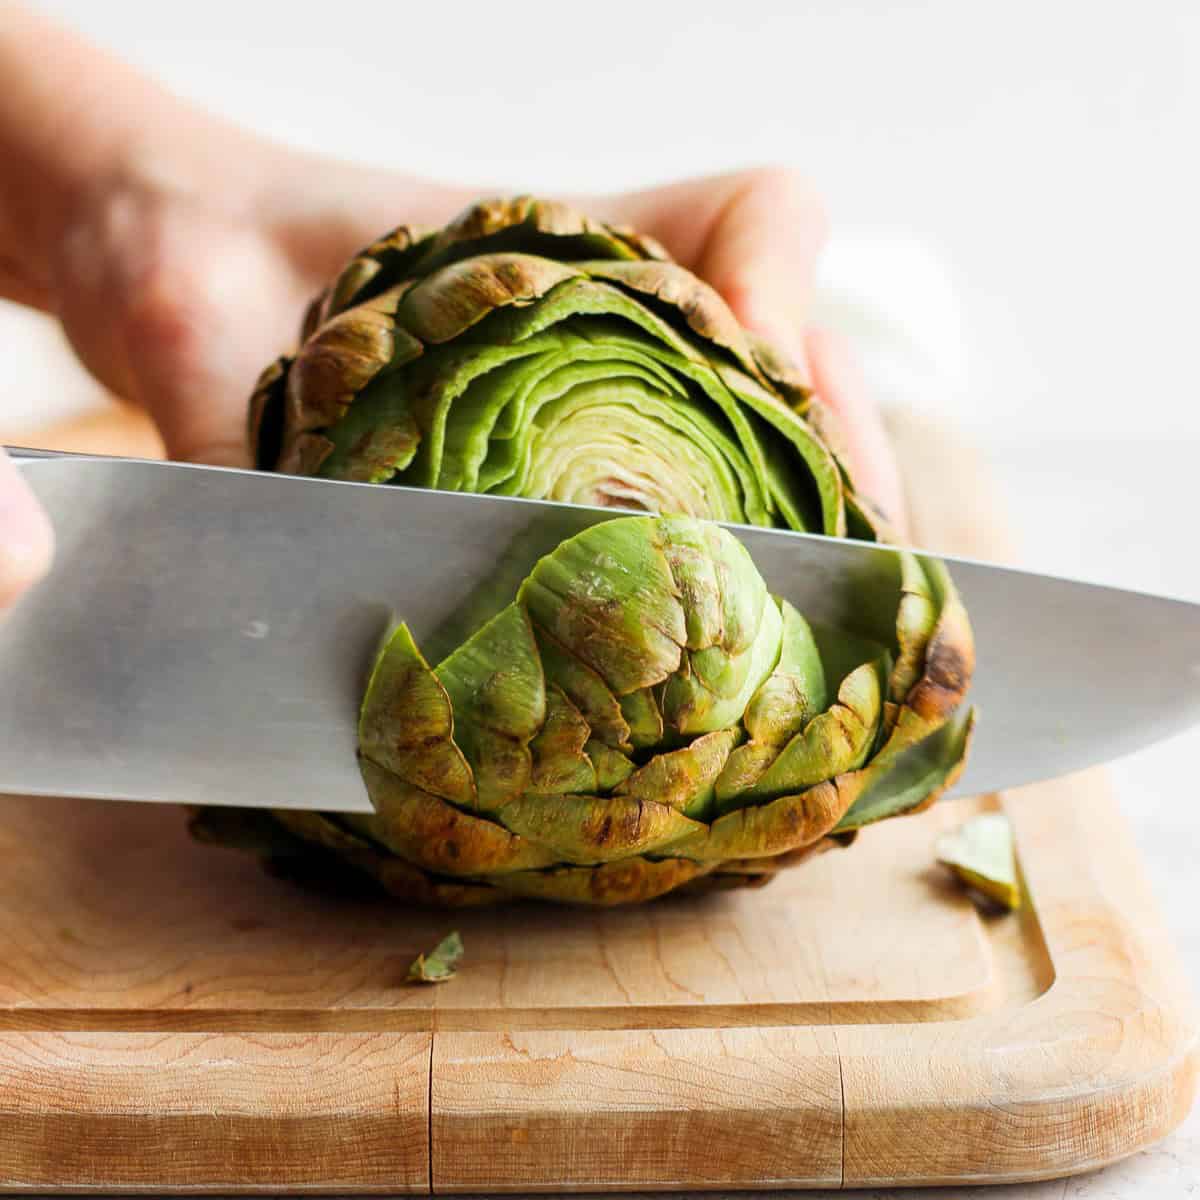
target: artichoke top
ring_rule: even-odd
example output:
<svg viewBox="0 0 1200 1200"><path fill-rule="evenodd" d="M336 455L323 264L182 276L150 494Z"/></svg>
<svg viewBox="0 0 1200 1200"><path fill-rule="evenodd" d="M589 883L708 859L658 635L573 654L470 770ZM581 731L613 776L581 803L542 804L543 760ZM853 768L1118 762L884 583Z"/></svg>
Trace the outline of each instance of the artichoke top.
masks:
<svg viewBox="0 0 1200 1200"><path fill-rule="evenodd" d="M359 734L360 765L376 811L371 815L276 812L269 849L286 859L302 859L324 848L406 898L445 904L483 904L518 896L597 904L638 902L675 889L765 882L781 866L851 837L864 824L923 808L957 777L965 758L972 717L958 709L972 670L970 633L961 604L941 564L910 554L896 555L893 585L861 608L851 600L845 615L861 632L812 625L787 601L771 595L744 546L723 527L682 517L621 517L597 523L541 558L507 606L432 667L404 624L395 629L376 663L362 707Z"/></svg>
<svg viewBox="0 0 1200 1200"><path fill-rule="evenodd" d="M872 538L883 532L883 520L857 495L837 454L834 421L791 364L764 341L743 329L720 296L648 238L592 220L562 204L523 197L480 202L436 234L400 227L359 253L307 310L297 354L280 359L263 373L251 403L250 434L258 467L349 480L528 496Z"/></svg>

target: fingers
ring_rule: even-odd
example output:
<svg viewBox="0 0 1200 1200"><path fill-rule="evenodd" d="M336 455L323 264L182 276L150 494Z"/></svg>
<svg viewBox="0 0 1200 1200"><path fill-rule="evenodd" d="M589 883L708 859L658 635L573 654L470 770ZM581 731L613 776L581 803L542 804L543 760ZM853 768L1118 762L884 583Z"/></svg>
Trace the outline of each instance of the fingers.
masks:
<svg viewBox="0 0 1200 1200"><path fill-rule="evenodd" d="M266 200L243 216L172 191L160 193L135 183L113 190L63 241L57 267L56 307L68 336L87 367L114 392L146 409L157 422L169 457L236 467L249 465L245 433L247 404L260 372L280 354L293 348L306 304L355 251L401 221L447 220L466 195L432 185L413 186L406 202L403 176L328 163L255 145L247 170L252 169L255 155L281 174L280 189L302 199L288 203ZM247 153L235 137L229 147L230 156Z"/></svg>
<svg viewBox="0 0 1200 1200"><path fill-rule="evenodd" d="M259 233L226 220L216 220L185 205L156 207L153 202L118 197L89 224L77 228L64 248L64 274L71 286L62 288L58 307L65 331L88 368L118 394L145 408L158 424L169 457L232 466L248 466L245 427L247 401L259 372L271 359L291 345L306 296L286 260Z"/></svg>
<svg viewBox="0 0 1200 1200"><path fill-rule="evenodd" d="M202 229L180 239L187 244L165 249L167 270L145 280L118 333L134 367L135 399L157 422L169 458L237 467L250 466L246 432L247 402L261 369L294 342L296 319L303 306L289 275L258 238L225 233L209 238Z"/></svg>
<svg viewBox="0 0 1200 1200"><path fill-rule="evenodd" d="M837 416L848 466L858 490L872 501L901 535L906 533L907 511L898 463L880 413L844 339L828 331L813 329L805 337L805 350L815 392Z"/></svg>
<svg viewBox="0 0 1200 1200"><path fill-rule="evenodd" d="M718 289L740 320L803 365L802 329L812 297L816 263L827 236L827 222L823 207L814 190L794 171L781 168L761 169L688 181L599 203L601 213L657 237L677 259Z"/></svg>
<svg viewBox="0 0 1200 1200"><path fill-rule="evenodd" d="M596 203L599 215L631 225L660 239L671 253L717 289L744 325L761 335L792 359L839 419L846 456L858 490L875 503L898 528L904 520L904 504L898 469L879 413L843 342L829 334L807 330L818 259L827 238L827 221L822 204L811 187L796 172L781 168L761 169L689 181Z"/></svg>
<svg viewBox="0 0 1200 1200"><path fill-rule="evenodd" d="M437 229L489 189L469 189L422 180L395 171L330 161L326 158L292 152L281 181L257 202L258 216L282 246L300 274L309 277L313 293L336 275L352 255L402 223L420 229Z"/></svg>
<svg viewBox="0 0 1200 1200"><path fill-rule="evenodd" d="M0 449L0 615L28 588L38 581L48 569L53 551L53 533L48 519L22 475L4 452Z"/></svg>

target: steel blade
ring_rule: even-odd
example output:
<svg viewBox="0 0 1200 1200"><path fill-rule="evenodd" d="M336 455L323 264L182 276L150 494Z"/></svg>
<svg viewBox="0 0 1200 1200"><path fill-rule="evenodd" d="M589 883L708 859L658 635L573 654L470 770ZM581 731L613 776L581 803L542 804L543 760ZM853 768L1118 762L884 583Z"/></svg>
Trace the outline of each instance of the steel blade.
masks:
<svg viewBox="0 0 1200 1200"><path fill-rule="evenodd" d="M0 792L361 811L370 809L355 762L357 712L370 662L391 622L401 616L433 659L512 594L539 554L614 511L521 500L343 483L155 462L55 456L26 459L22 468L56 524L59 546L53 573L0 624ZM971 698L981 711L975 749L958 792L990 791L1051 777L1131 752L1200 721L1200 605L944 556L969 609L979 658ZM841 612L840 590L895 577L893 548L782 531L735 527L771 587L816 621Z"/></svg>

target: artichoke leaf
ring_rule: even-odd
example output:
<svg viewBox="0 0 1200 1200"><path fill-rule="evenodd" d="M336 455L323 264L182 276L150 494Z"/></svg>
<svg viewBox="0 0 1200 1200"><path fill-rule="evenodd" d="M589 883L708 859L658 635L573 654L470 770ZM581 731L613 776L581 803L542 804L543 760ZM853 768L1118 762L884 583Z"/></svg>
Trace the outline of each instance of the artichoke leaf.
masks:
<svg viewBox="0 0 1200 1200"><path fill-rule="evenodd" d="M646 749L656 747L663 742L665 726L654 688L644 687L625 694L620 699L620 711L629 731L629 741L634 749Z"/></svg>
<svg viewBox="0 0 1200 1200"><path fill-rule="evenodd" d="M505 444L527 432L539 409L577 385L598 378L635 378L652 390L671 389L670 376L644 355L636 362L606 346L596 346L563 324L517 344L470 345L460 352L458 373L447 376L441 402L447 411L444 456L437 475L438 487L448 490L486 490L511 474L511 465L505 473L496 456L508 449ZM485 461L489 460L488 482L479 478ZM433 362L438 354L450 356L451 347L430 355Z"/></svg>
<svg viewBox="0 0 1200 1200"><path fill-rule="evenodd" d="M721 367L718 371L722 381L732 394L799 453L808 468L812 489L816 493L819 516L808 518L812 527L833 536L845 536L845 488L842 474L832 452L809 425L779 398L733 368ZM782 504L785 500L799 516L800 503L794 480L797 473L785 465L789 457L777 448L767 459L767 475L774 500Z"/></svg>
<svg viewBox="0 0 1200 1200"><path fill-rule="evenodd" d="M404 780L460 806L471 807L478 801L475 780L466 757L454 740L454 713L447 689L421 655L406 624L399 625L386 643L372 672L359 718L359 742L361 754Z"/></svg>
<svg viewBox="0 0 1200 1200"><path fill-rule="evenodd" d="M632 760L620 751L597 739L591 739L585 746L585 751L592 763L596 778L596 787L603 792L612 791L633 773L636 768Z"/></svg>
<svg viewBox="0 0 1200 1200"><path fill-rule="evenodd" d="M548 685L546 694L547 702L545 723L531 741L532 769L529 787L530 794L552 794L593 792L597 787L597 773L585 749L591 737L590 727L579 710L556 685ZM508 827L513 828L512 823L506 819Z"/></svg>
<svg viewBox="0 0 1200 1200"><path fill-rule="evenodd" d="M331 286L323 293L307 315L302 335L304 340L321 325L341 311L371 299L406 279L410 268L417 263L432 244L435 234L402 224L359 252L345 267Z"/></svg>
<svg viewBox="0 0 1200 1200"><path fill-rule="evenodd" d="M407 978L409 982L428 984L445 982L453 978L457 971L457 967L464 954L464 946L459 931L452 931L429 952L419 954L409 968Z"/></svg>
<svg viewBox="0 0 1200 1200"><path fill-rule="evenodd" d="M749 701L778 662L782 632L782 617L745 548L737 540L719 537L713 526L676 522L665 544L667 558L687 616L687 665L665 683L662 705L665 726L683 736L710 732L739 723Z"/></svg>
<svg viewBox="0 0 1200 1200"><path fill-rule="evenodd" d="M716 731L699 736L687 745L678 749L657 754L635 771L618 786L616 793L668 806L700 821L706 818L712 806L715 784L731 752L743 737L740 728Z"/></svg>
<svg viewBox="0 0 1200 1200"><path fill-rule="evenodd" d="M824 710L828 705L825 670L812 630L801 614L788 601L774 598L781 616L781 638L779 659L774 669L746 706L744 723L751 741L779 746L791 739L817 713Z"/></svg>
<svg viewBox="0 0 1200 1200"><path fill-rule="evenodd" d="M834 830L851 802L841 795L833 781L825 781L800 793L778 797L766 803L733 809L719 817L701 832L682 840L671 847L673 854L716 865L728 860L763 858L786 854L809 847Z"/></svg>
<svg viewBox="0 0 1200 1200"><path fill-rule="evenodd" d="M394 386L404 388L405 402L422 435L418 454L398 481L410 486L434 487L442 474L450 415L457 402L477 381L504 369L507 365L535 357L538 346L483 346L454 343L434 348L421 363L416 364L406 379L397 381ZM506 397L502 394L495 398L498 409Z"/></svg>
<svg viewBox="0 0 1200 1200"><path fill-rule="evenodd" d="M266 810L218 806L200 808L189 816L188 833L198 842L243 850L264 855L284 855L302 853L306 847L305 841L290 832Z"/></svg>
<svg viewBox="0 0 1200 1200"><path fill-rule="evenodd" d="M597 524L569 539L536 565L518 594L518 602L526 607L534 622L600 675L618 697L659 682L678 669L687 632L683 610L652 518L633 518Z"/></svg>
<svg viewBox="0 0 1200 1200"><path fill-rule="evenodd" d="M526 840L545 847L561 861L578 864L591 864L623 859L636 855L660 851L703 826L679 812L679 807L619 791L610 796L571 794L528 796L505 807L503 817L506 827Z"/></svg>
<svg viewBox="0 0 1200 1200"><path fill-rule="evenodd" d="M968 690L974 669L974 641L966 610L944 564L937 560L923 558L922 565L938 610L938 617L926 647L921 675L904 696L904 708L914 713L927 728L934 729L958 710Z"/></svg>
<svg viewBox="0 0 1200 1200"><path fill-rule="evenodd" d="M776 667L755 693L746 707L743 721L749 740L732 752L716 784L718 806L724 811L728 802L751 790L778 756L782 746L798 735L815 714L827 707L825 671L811 628L794 607L785 601L772 599L781 616L780 652Z"/></svg>
<svg viewBox="0 0 1200 1200"><path fill-rule="evenodd" d="M822 782L858 769L865 763L873 747L882 718L884 688L886 684L886 660L881 657L858 666L841 681L834 704L814 718L785 745L759 779L744 793L727 801L750 802L801 792Z"/></svg>
<svg viewBox="0 0 1200 1200"><path fill-rule="evenodd" d="M547 683L558 687L584 717L595 738L617 751L631 750L631 730L621 704L598 672L581 661L542 627L534 626Z"/></svg>
<svg viewBox="0 0 1200 1200"><path fill-rule="evenodd" d="M677 889L713 870L713 865L678 857L660 858L636 857L589 867L562 867L540 871L525 871L499 877L495 885L515 896L566 903L595 905L603 907L646 902Z"/></svg>
<svg viewBox="0 0 1200 1200"><path fill-rule="evenodd" d="M365 758L360 758L360 770L376 811L372 814L341 814L345 825L360 837L367 838L406 861L436 874L450 876L491 876L503 872L543 867L555 861L555 855L545 847L529 842L493 820L463 810L396 777Z"/></svg>
<svg viewBox="0 0 1200 1200"><path fill-rule="evenodd" d="M248 405L247 424L248 441L253 450L253 465L260 470L270 469L279 459L283 448L287 378L294 358L290 355L284 355L273 361L260 373Z"/></svg>
<svg viewBox="0 0 1200 1200"><path fill-rule="evenodd" d="M651 298L667 310L677 312L691 331L706 343L719 347L752 376L760 376L760 370L744 330L724 300L714 288L677 263L659 260L655 261L582 262L577 265L589 276L617 284L622 288Z"/></svg>
<svg viewBox="0 0 1200 1200"><path fill-rule="evenodd" d="M394 317L407 285L400 285L332 318L313 333L295 355L287 382L287 429L292 435L330 426L342 418L360 390L386 368L395 368L416 359L423 351L422 342L395 325Z"/></svg>
<svg viewBox="0 0 1200 1200"><path fill-rule="evenodd" d="M455 739L470 766L476 783L478 809L490 813L528 789L532 772L532 757L529 744L545 723L546 713L545 681L535 637L526 611L516 603L509 605L438 666L435 672L451 702L455 723Z"/></svg>
<svg viewBox="0 0 1200 1200"><path fill-rule="evenodd" d="M864 768L836 781L840 792L849 800L846 812L837 825L836 832L848 832L883 819L924 810L957 781L964 767L975 722L975 710L967 709L941 725L933 734L894 755L880 755Z"/></svg>
<svg viewBox="0 0 1200 1200"><path fill-rule="evenodd" d="M475 380L499 374L506 365L537 354L538 346L503 347L437 347L409 372L390 372L379 376L363 389L338 425L325 433L335 448L319 471L323 477L387 482L398 472L411 470L408 482L433 486L443 469L447 423L453 406ZM377 444L392 445L387 439L391 433L406 440L395 442L395 456L390 462L378 453ZM479 417L479 434L486 439L488 424Z"/></svg>
<svg viewBox="0 0 1200 1200"><path fill-rule="evenodd" d="M396 313L397 319L409 334L424 345L449 342L500 307L531 303L548 293L555 285L579 276L580 272L568 264L517 252L496 252L456 261L433 271L405 292Z"/></svg>
<svg viewBox="0 0 1200 1200"><path fill-rule="evenodd" d="M634 338L644 351L659 357L669 366L685 361L708 368L708 360L703 351L659 316L614 285L580 275L560 282L535 304L524 308L500 309L486 319L486 325L476 332L491 344L517 343L567 321L576 329L578 318L606 318L620 329L623 337Z"/></svg>
<svg viewBox="0 0 1200 1200"><path fill-rule="evenodd" d="M1021 905L1021 892L1012 827L1007 817L1000 812L987 812L976 815L955 829L940 836L936 844L937 861L950 869L960 881L1006 909L1014 910Z"/></svg>
<svg viewBox="0 0 1200 1200"><path fill-rule="evenodd" d="M590 258L666 258L666 251L653 239L595 221L559 202L524 196L484 200L472 205L427 243L424 256L414 266L424 274L442 265L477 253L481 247L522 251L567 260Z"/></svg>
<svg viewBox="0 0 1200 1200"><path fill-rule="evenodd" d="M667 727L682 735L705 733L725 728L740 720L751 698L770 675L778 660L781 639L782 619L778 608L764 590L762 614L755 637L747 649L739 655L729 654L722 645L690 653L688 673L679 672L666 683L663 699L664 721Z"/></svg>
<svg viewBox="0 0 1200 1200"><path fill-rule="evenodd" d="M921 559L915 555L905 553L899 556L901 576L900 595L896 619L896 637L898 652L889 683L889 698L896 705L902 704L924 668L926 652L938 618L940 606Z"/></svg>

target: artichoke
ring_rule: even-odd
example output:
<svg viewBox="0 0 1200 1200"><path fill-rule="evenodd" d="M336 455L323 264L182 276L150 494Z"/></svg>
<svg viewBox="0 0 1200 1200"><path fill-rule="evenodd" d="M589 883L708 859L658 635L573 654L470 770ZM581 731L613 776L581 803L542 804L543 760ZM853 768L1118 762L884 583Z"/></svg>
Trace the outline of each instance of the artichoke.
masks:
<svg viewBox="0 0 1200 1200"><path fill-rule="evenodd" d="M198 838L259 850L293 878L334 879L349 869L407 900L448 905L486 904L515 897L607 905L647 900L671 891L765 883L781 867L852 839L863 825L927 806L962 770L974 717L963 706L974 654L966 612L942 563L898 552L891 584L847 591L836 626L812 624L783 597L772 596L743 544L713 519L873 538L885 534L882 520L857 494L832 444L831 420L785 361L741 328L717 295L647 239L591 221L562 206L524 199L479 204L434 236L398 230L361 252L308 310L299 352L264 371L251 403L251 437L259 467L343 479L539 497L671 515L614 517L590 526L537 561L510 601L431 666L403 623L388 637L371 674L359 721L359 764L375 809L370 815L202 810L192 821Z"/></svg>
<svg viewBox="0 0 1200 1200"><path fill-rule="evenodd" d="M780 354L742 328L720 296L648 238L592 221L560 204L522 198L477 204L435 235L401 227L362 251L308 308L299 351L266 369L251 400L250 436L258 468L338 479L525 496L869 538L884 532L882 518L856 493L838 456L830 416Z"/></svg>

